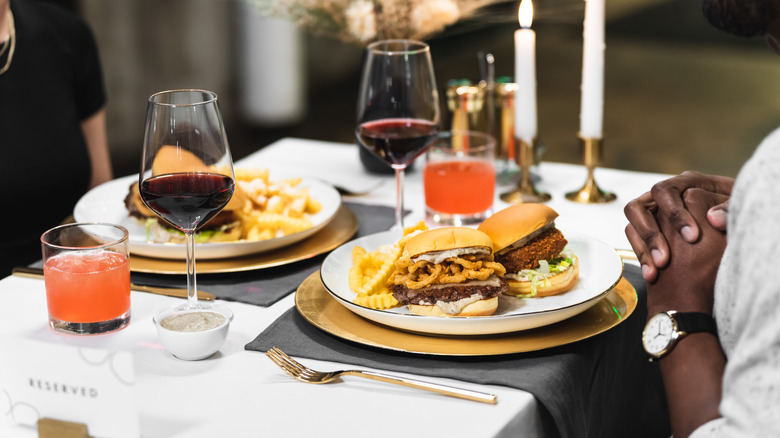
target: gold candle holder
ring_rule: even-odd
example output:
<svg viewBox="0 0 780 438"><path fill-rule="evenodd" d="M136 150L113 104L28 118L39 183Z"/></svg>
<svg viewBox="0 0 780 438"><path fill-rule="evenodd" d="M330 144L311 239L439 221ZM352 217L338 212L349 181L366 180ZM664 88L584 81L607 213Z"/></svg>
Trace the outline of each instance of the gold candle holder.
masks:
<svg viewBox="0 0 780 438"><path fill-rule="evenodd" d="M514 119L515 115L514 106L515 91L517 90L517 83L497 83L494 88L499 115L494 124L491 128L497 132L495 135L497 141L496 158L506 162L517 163L514 133Z"/></svg>
<svg viewBox="0 0 780 438"><path fill-rule="evenodd" d="M612 193L604 192L598 185L595 180L594 171L599 164L602 153L603 143L601 138L585 138L580 135L579 140L583 157L584 164L587 169L587 178L582 188L577 191L567 193L565 196L568 200L581 203L607 203L616 200L616 195Z"/></svg>
<svg viewBox="0 0 780 438"><path fill-rule="evenodd" d="M517 147L515 157L521 173L517 186L513 191L501 194L500 197L504 202L515 204L528 203L540 203L549 201L551 198L550 194L539 192L534 186L531 176L530 169L535 160L535 140L528 142L517 138L516 143Z"/></svg>

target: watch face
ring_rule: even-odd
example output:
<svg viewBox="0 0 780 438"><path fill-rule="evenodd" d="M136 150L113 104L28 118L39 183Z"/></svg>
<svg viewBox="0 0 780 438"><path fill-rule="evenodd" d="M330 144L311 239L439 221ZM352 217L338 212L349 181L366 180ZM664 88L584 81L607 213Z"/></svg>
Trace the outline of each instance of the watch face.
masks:
<svg viewBox="0 0 780 438"><path fill-rule="evenodd" d="M643 344L645 349L649 354L656 355L664 351L672 343L674 329L673 322L669 315L665 313L660 313L649 320L643 333Z"/></svg>

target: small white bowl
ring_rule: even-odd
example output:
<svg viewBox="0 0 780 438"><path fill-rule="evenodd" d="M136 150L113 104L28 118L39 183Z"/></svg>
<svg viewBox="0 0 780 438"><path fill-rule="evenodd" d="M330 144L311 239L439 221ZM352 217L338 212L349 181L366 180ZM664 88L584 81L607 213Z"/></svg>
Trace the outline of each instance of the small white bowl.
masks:
<svg viewBox="0 0 780 438"><path fill-rule="evenodd" d="M210 357L220 349L226 339L230 323L233 318L233 312L224 306L206 306L196 309L189 309L180 305L163 309L154 316L153 320L157 329L158 337L168 352L179 359L188 360L201 360ZM211 328L194 331L185 331L163 327L163 321L169 317L187 317L191 319L193 315L198 316L206 312L212 312L224 317L224 321L219 325ZM195 318L202 322L202 318ZM171 327L168 323L164 325Z"/></svg>

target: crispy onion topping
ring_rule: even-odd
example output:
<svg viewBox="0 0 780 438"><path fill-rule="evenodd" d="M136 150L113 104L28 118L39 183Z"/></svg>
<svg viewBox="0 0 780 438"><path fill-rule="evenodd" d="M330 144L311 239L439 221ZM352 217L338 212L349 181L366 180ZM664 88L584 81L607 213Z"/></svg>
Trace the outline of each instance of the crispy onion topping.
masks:
<svg viewBox="0 0 780 438"><path fill-rule="evenodd" d="M470 280L485 280L492 275L503 276L507 270L499 263L492 261L492 255L465 255L454 257L449 257L438 265L425 260L421 260L414 262L407 256L401 257L395 264L396 269L393 275L389 280L390 284L403 285L410 289L421 289L436 284L461 283Z"/></svg>

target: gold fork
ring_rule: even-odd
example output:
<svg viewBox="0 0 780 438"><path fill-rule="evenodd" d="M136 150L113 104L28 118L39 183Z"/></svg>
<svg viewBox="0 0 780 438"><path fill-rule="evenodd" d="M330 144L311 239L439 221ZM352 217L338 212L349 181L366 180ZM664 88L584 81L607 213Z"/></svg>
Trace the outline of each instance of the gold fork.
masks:
<svg viewBox="0 0 780 438"><path fill-rule="evenodd" d="M300 381L308 383L320 384L332 382L342 375L348 375L366 378L385 382L398 384L403 386L427 390L444 395L491 404L497 404L496 395L411 379L398 377L370 371L350 370L344 370L329 372L316 371L301 364L293 359L276 347L272 347L265 354L288 374Z"/></svg>

